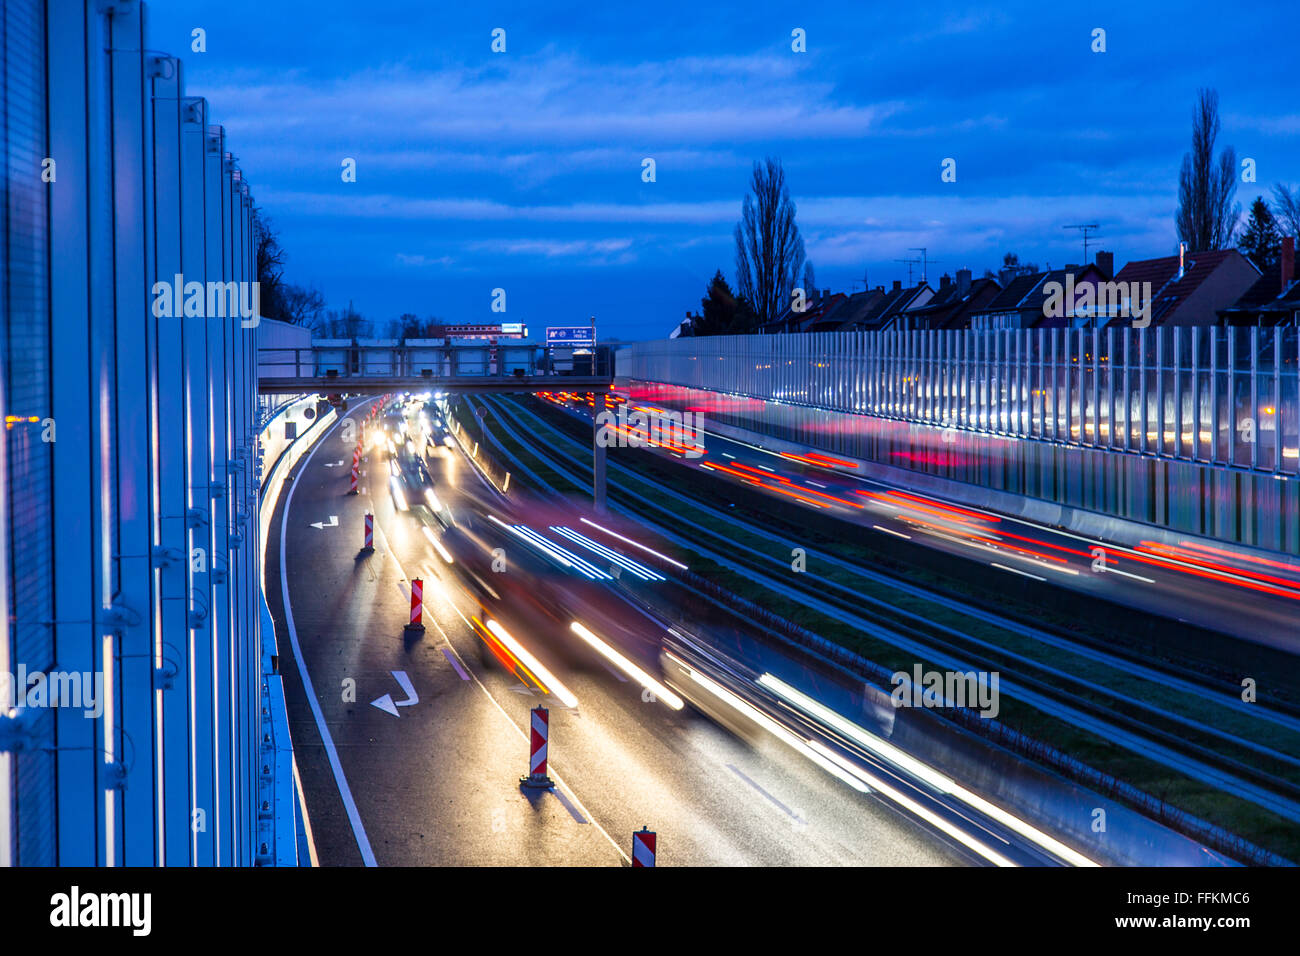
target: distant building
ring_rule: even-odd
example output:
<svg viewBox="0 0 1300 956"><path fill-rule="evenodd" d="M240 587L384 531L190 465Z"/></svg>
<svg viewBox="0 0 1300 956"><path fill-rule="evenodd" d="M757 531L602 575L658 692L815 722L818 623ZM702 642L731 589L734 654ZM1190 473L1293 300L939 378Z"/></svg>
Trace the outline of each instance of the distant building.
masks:
<svg viewBox="0 0 1300 956"><path fill-rule="evenodd" d="M907 310L921 307L929 303L934 296L934 291L926 281L905 289L900 280L895 280L889 291L878 286L871 301L863 300L856 314L848 315L838 327L837 331L877 331L907 327L902 317Z"/></svg>
<svg viewBox="0 0 1300 956"><path fill-rule="evenodd" d="M796 310L793 303L789 306L773 321L759 326L759 331L767 334L812 331L824 316L842 300L847 297L842 293L832 293L825 289L819 290L813 289L809 291L802 310Z"/></svg>
<svg viewBox="0 0 1300 956"><path fill-rule="evenodd" d="M1093 323L1092 313L1077 309L1074 301L1066 301L1059 314L1052 311L1054 289L1081 291L1084 286L1092 286L1094 298L1096 286L1108 278L1098 266L1090 264L1009 277L1001 290L984 304L970 310L970 329L1029 329L1033 328L1088 327Z"/></svg>
<svg viewBox="0 0 1300 956"><path fill-rule="evenodd" d="M973 280L970 269L957 270L954 280L946 274L941 277L939 288L926 303L907 309L899 316L894 327L899 328L933 330L953 330L969 328L973 314L984 308L1003 291L997 280L985 277Z"/></svg>
<svg viewBox="0 0 1300 956"><path fill-rule="evenodd" d="M1297 257L1295 237L1284 237L1282 252L1276 265L1267 270L1231 306L1218 310L1221 324L1241 326L1267 326L1300 325L1300 282L1296 279L1300 271L1300 257Z"/></svg>
<svg viewBox="0 0 1300 956"><path fill-rule="evenodd" d="M1236 249L1185 253L1181 269L1178 255L1128 262L1114 279L1120 284L1150 283L1151 295L1150 325L1205 326L1219 324L1218 313L1239 300L1260 278L1259 270ZM1110 324L1127 324L1127 320L1119 319Z"/></svg>

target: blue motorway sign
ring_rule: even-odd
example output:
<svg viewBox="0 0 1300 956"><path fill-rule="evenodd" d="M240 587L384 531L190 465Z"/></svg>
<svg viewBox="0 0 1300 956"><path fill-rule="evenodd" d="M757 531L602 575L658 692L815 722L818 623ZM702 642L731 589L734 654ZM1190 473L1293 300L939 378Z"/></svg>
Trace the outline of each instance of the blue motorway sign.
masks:
<svg viewBox="0 0 1300 956"><path fill-rule="evenodd" d="M582 326L578 327L547 327L546 334L546 339L548 346L556 344L590 346L595 345L595 330L593 326Z"/></svg>

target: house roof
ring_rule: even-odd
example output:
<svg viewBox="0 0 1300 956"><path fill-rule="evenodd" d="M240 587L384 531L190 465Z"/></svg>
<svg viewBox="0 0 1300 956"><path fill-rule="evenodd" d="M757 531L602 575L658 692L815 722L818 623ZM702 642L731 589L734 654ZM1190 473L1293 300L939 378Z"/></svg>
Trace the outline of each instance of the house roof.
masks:
<svg viewBox="0 0 1300 956"><path fill-rule="evenodd" d="M885 298L885 292L878 288L854 293L846 296L838 302L823 316L822 323L828 327L833 325L835 330L848 330L866 317L877 304Z"/></svg>
<svg viewBox="0 0 1300 956"><path fill-rule="evenodd" d="M792 306L787 306L775 320L760 326L762 330L769 333L809 331L826 313L847 296L843 293L826 294L814 301L807 301L805 310L797 313Z"/></svg>
<svg viewBox="0 0 1300 956"><path fill-rule="evenodd" d="M972 314L1019 313L1031 318L1026 327L1031 327L1045 320L1043 309L1048 297L1046 286L1050 283L1057 283L1064 286L1068 276L1073 275L1075 284L1088 280L1106 281L1105 275L1095 263L1066 269L1057 269L1014 277L991 301L972 310Z"/></svg>
<svg viewBox="0 0 1300 956"><path fill-rule="evenodd" d="M1281 285L1281 261L1264 271L1259 278L1234 304L1220 311L1230 312L1293 311L1300 308L1300 251L1296 251L1292 265L1291 280L1285 290Z"/></svg>
<svg viewBox="0 0 1300 956"><path fill-rule="evenodd" d="M956 282L941 288L930 301L924 305L907 310L907 316L921 319L930 329L953 329L964 328L969 325L969 317L974 311L984 309L990 301L1001 293L1001 287L996 280L984 277L973 280L965 290L959 293Z"/></svg>
<svg viewBox="0 0 1300 956"><path fill-rule="evenodd" d="M1044 308L1049 296L1045 290L1048 285L1055 283L1062 288L1066 286L1068 277L1073 276L1073 281L1076 286L1087 281L1100 282L1108 280L1105 274L1095 263L1071 268L1053 270L1044 274L1041 282L1023 300L1022 307L1035 316L1034 325L1058 323L1063 320L1059 317L1054 320L1045 313Z"/></svg>
<svg viewBox="0 0 1300 956"><path fill-rule="evenodd" d="M1018 309L1025 298L1043 279L1048 273L1033 273L1014 277L985 307L982 311L993 312L1014 311Z"/></svg>
<svg viewBox="0 0 1300 956"><path fill-rule="evenodd" d="M885 290L879 286L876 291L880 297L870 303L860 316L848 324L841 326L842 330L874 330L884 328L897 315L902 312L923 293L930 290L929 284L924 282L909 288L901 287L897 289Z"/></svg>
<svg viewBox="0 0 1300 956"><path fill-rule="evenodd" d="M1172 256L1129 262L1116 275L1115 282L1150 282L1152 291L1151 323L1160 324L1227 260L1242 254L1235 249L1205 251L1184 254L1185 270L1181 278L1178 276L1179 256Z"/></svg>

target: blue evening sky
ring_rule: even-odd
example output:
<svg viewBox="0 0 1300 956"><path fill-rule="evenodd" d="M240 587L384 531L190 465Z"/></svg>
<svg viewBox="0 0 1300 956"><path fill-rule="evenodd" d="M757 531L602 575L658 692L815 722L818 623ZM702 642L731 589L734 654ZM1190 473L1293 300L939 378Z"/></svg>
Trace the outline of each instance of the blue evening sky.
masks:
<svg viewBox="0 0 1300 956"><path fill-rule="evenodd" d="M1238 185L1242 207L1277 181L1300 182L1300 107L1294 93L1294 6L1281 3L1006 3L984 9L949 3L449 3L338 0L186 0L149 4L151 46L183 56L187 93L204 95L288 253L286 279L320 288L333 308L352 302L380 325L406 310L452 321L523 321L534 329L596 318L601 338L661 338L695 307L715 268L734 280L733 231L753 161L768 155L782 158L818 286L847 291L866 272L871 286L907 278L909 247L928 246L933 285L942 271L995 269L1008 249L1044 266L1080 261L1082 244L1066 224L1095 221L1117 263L1176 252L1173 222L1179 163L1190 142L1190 113L1198 86L1218 88L1224 127L1218 142L1257 162L1259 183ZM507 315L489 311L495 286L507 291ZM957 159L957 183L939 181L943 158ZM342 158L357 160L357 183L341 182ZM194 27L206 29L206 53L189 51ZM507 53L491 53L491 31L505 29ZM806 30L807 53L790 50L794 28ZM657 161L657 182L640 179L644 157ZM1089 49L1097 26L1106 29L1106 53Z"/></svg>

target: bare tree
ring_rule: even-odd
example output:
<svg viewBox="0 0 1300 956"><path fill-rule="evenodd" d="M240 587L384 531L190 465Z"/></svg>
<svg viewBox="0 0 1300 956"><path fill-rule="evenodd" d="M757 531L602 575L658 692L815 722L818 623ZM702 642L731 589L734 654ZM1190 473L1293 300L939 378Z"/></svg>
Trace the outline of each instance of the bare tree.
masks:
<svg viewBox="0 0 1300 956"><path fill-rule="evenodd" d="M262 214L260 209L255 208L253 214L255 237L255 256L256 278L259 284L260 311L266 317L282 319L285 311L282 299L282 280L284 253L270 219Z"/></svg>
<svg viewBox="0 0 1300 956"><path fill-rule="evenodd" d="M313 336L319 338L345 338L366 337L373 334L373 323L355 310L350 300L347 308L340 310L330 310L323 312L312 328Z"/></svg>
<svg viewBox="0 0 1300 956"><path fill-rule="evenodd" d="M1226 147L1215 162L1214 147L1220 128L1217 91L1202 88L1193 114L1192 151L1184 155L1179 178L1179 207L1175 217L1179 239L1187 243L1189 252L1223 249L1231 244L1240 216L1240 206L1233 202L1236 188L1236 159L1233 147Z"/></svg>
<svg viewBox="0 0 1300 956"><path fill-rule="evenodd" d="M299 286L291 283L282 283L281 290L282 319L293 324L310 328L317 325L325 309L325 301L323 295L315 288Z"/></svg>
<svg viewBox="0 0 1300 956"><path fill-rule="evenodd" d="M1275 218L1283 235L1300 236L1300 187L1292 188L1285 184L1277 183L1273 188Z"/></svg>
<svg viewBox="0 0 1300 956"><path fill-rule="evenodd" d="M763 165L755 162L751 180L751 193L745 196L742 208L742 219L735 228L736 264L739 294L755 312L760 322L773 322L790 303L791 294L805 260L805 251L795 220L796 209L785 183L783 168L778 160L768 158Z"/></svg>

